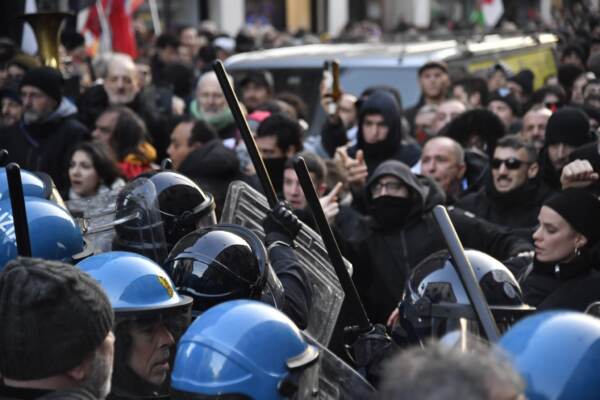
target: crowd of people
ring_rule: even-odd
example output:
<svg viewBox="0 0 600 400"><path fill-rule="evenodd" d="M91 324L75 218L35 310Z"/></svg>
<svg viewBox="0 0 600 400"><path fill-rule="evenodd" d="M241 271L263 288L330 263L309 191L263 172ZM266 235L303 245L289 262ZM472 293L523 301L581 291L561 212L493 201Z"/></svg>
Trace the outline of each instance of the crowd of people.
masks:
<svg viewBox="0 0 600 400"><path fill-rule="evenodd" d="M342 307L329 349L350 363L366 380L347 391L359 399L364 388L378 388L380 398L436 399L440 398L505 399L562 390L571 398L594 398L600 395L592 366L579 385L547 388L543 382L529 380L543 367L514 363L496 349L475 342L468 352L457 350L470 335L454 342L445 335L455 329L480 330L432 212L435 206L445 206L501 331L509 334L500 343L509 356L542 358L545 347L528 355L510 327L520 318L544 340L562 341L561 329L550 330L546 325L571 326L597 344L600 339L600 321L583 314L600 297L600 22L591 18L588 28L559 44L557 73L537 88L533 69L513 71L501 61L480 74L453 76L443 60L427 60L416 73L422 96L416 104L403 108L399 91L375 81L361 93L332 94L324 83L319 94L326 118L317 135L308 136L308 104L295 93L278 91L269 71L250 72L237 81L230 77L276 193L281 200L262 219L263 238L243 225L219 224L231 182L242 181L260 192L262 186L211 63L246 49L243 31L236 40L188 26L156 37L137 60L120 53L102 54L89 61L78 35L62 35L63 65L58 69L44 66L5 39L0 39L0 55L6 58L0 67L0 148L8 152L7 161L21 165L33 257L17 257L14 229L1 225L0 306L0 399L269 398L306 397L318 390L319 370L314 368L326 352L299 331L308 327L316 290L293 247L303 226L317 228L293 165L302 156L340 249L353 266L352 280L374 330L360 333L353 344L354 360L345 354L343 329L357 324L357 310ZM91 248L73 205L112 193L116 198L110 251ZM1 187L0 211L12 213L5 186ZM575 340L563 353L586 359ZM444 316L436 313L435 304L454 304ZM562 383L575 371L562 371Z"/></svg>

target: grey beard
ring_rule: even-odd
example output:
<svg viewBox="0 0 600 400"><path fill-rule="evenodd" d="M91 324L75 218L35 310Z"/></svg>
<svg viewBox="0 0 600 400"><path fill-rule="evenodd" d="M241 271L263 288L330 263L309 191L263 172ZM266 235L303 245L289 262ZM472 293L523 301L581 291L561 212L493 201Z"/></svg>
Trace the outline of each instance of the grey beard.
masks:
<svg viewBox="0 0 600 400"><path fill-rule="evenodd" d="M103 400L107 397L111 390L111 384L113 368L112 362L109 362L108 357L103 354L100 350L97 350L94 355L92 362L91 370L89 375L82 385L86 388L99 399Z"/></svg>
<svg viewBox="0 0 600 400"><path fill-rule="evenodd" d="M28 125L42 121L45 116L45 114L40 113L33 111L26 111L23 114L23 118L24 122Z"/></svg>

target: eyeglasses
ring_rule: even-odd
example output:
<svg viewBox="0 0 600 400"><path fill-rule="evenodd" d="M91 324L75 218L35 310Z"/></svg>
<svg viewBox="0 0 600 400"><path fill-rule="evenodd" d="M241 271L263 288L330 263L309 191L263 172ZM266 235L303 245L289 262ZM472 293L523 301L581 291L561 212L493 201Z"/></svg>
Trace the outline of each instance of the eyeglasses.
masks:
<svg viewBox="0 0 600 400"><path fill-rule="evenodd" d="M387 182L379 182L375 184L371 187L371 194L374 195L380 195L385 187L386 193L396 193L400 191L404 186L401 182L393 181L389 181Z"/></svg>
<svg viewBox="0 0 600 400"><path fill-rule="evenodd" d="M515 170L520 168L522 164L530 164L530 162L520 160L515 157L511 157L507 159L503 159L493 158L490 163L493 169L499 169L503 163L505 165L507 169L511 170Z"/></svg>

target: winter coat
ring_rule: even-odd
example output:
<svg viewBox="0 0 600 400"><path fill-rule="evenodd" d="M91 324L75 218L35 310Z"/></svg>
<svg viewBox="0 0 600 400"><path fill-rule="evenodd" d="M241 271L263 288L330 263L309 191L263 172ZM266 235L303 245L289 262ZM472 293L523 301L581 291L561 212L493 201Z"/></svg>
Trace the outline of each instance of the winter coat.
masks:
<svg viewBox="0 0 600 400"><path fill-rule="evenodd" d="M368 190L383 175L392 175L404 182L411 192L413 204L404 226L385 230L372 220L348 242L349 256L355 268L354 278L368 313L374 323L384 323L401 298L408 275L418 263L432 253L446 248L445 242L431 212L434 206L444 203L445 198L442 190L431 178L415 176L406 165L395 161L387 161L376 170L367 183L366 190L368 203L373 202ZM479 250L501 260L524 251L532 250L528 242L510 234L500 228L458 208L448 208L449 214L464 247Z"/></svg>
<svg viewBox="0 0 600 400"><path fill-rule="evenodd" d="M589 304L600 300L600 271L594 268L598 265L585 254L568 263L558 264L547 264L533 260L524 270L520 279L525 301L529 305L537 307L538 310L567 309L583 312Z"/></svg>
<svg viewBox="0 0 600 400"><path fill-rule="evenodd" d="M94 400L98 398L84 388L79 388L60 390L49 390L33 389L15 388L0 384L0 400L29 400L33 399L40 400Z"/></svg>
<svg viewBox="0 0 600 400"><path fill-rule="evenodd" d="M68 185L66 181L64 172L68 167L70 161L68 158L71 148L78 143L89 138L90 134L89 130L75 118L78 109L64 97L57 109L43 121L38 123L27 125L22 121L17 125L0 129L0 148L8 150L9 156L8 161L17 162L22 168L34 171L40 171L48 173L60 191L65 190Z"/></svg>
<svg viewBox="0 0 600 400"><path fill-rule="evenodd" d="M519 187L507 193L501 193L496 190L490 174L486 182L486 185L474 193L467 194L456 202L456 206L470 212L481 218L498 225L504 226L530 241L534 228L538 223L538 215L543 202L554 193L544 182L538 179L531 179Z"/></svg>

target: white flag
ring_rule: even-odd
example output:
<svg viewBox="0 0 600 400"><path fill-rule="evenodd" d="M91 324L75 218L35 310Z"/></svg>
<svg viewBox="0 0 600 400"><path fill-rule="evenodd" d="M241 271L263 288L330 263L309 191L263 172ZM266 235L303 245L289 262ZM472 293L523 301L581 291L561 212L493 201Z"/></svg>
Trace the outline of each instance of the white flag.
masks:
<svg viewBox="0 0 600 400"><path fill-rule="evenodd" d="M481 10L483 14L484 18L485 25L488 27L492 27L496 25L499 20L502 16L504 12L503 0L482 0L481 5Z"/></svg>
<svg viewBox="0 0 600 400"><path fill-rule="evenodd" d="M21 49L26 53L31 55L35 55L38 49L37 42L35 35L32 29L28 23L23 23L23 31ZM25 6L25 14L37 13L37 6L35 0L27 0Z"/></svg>

